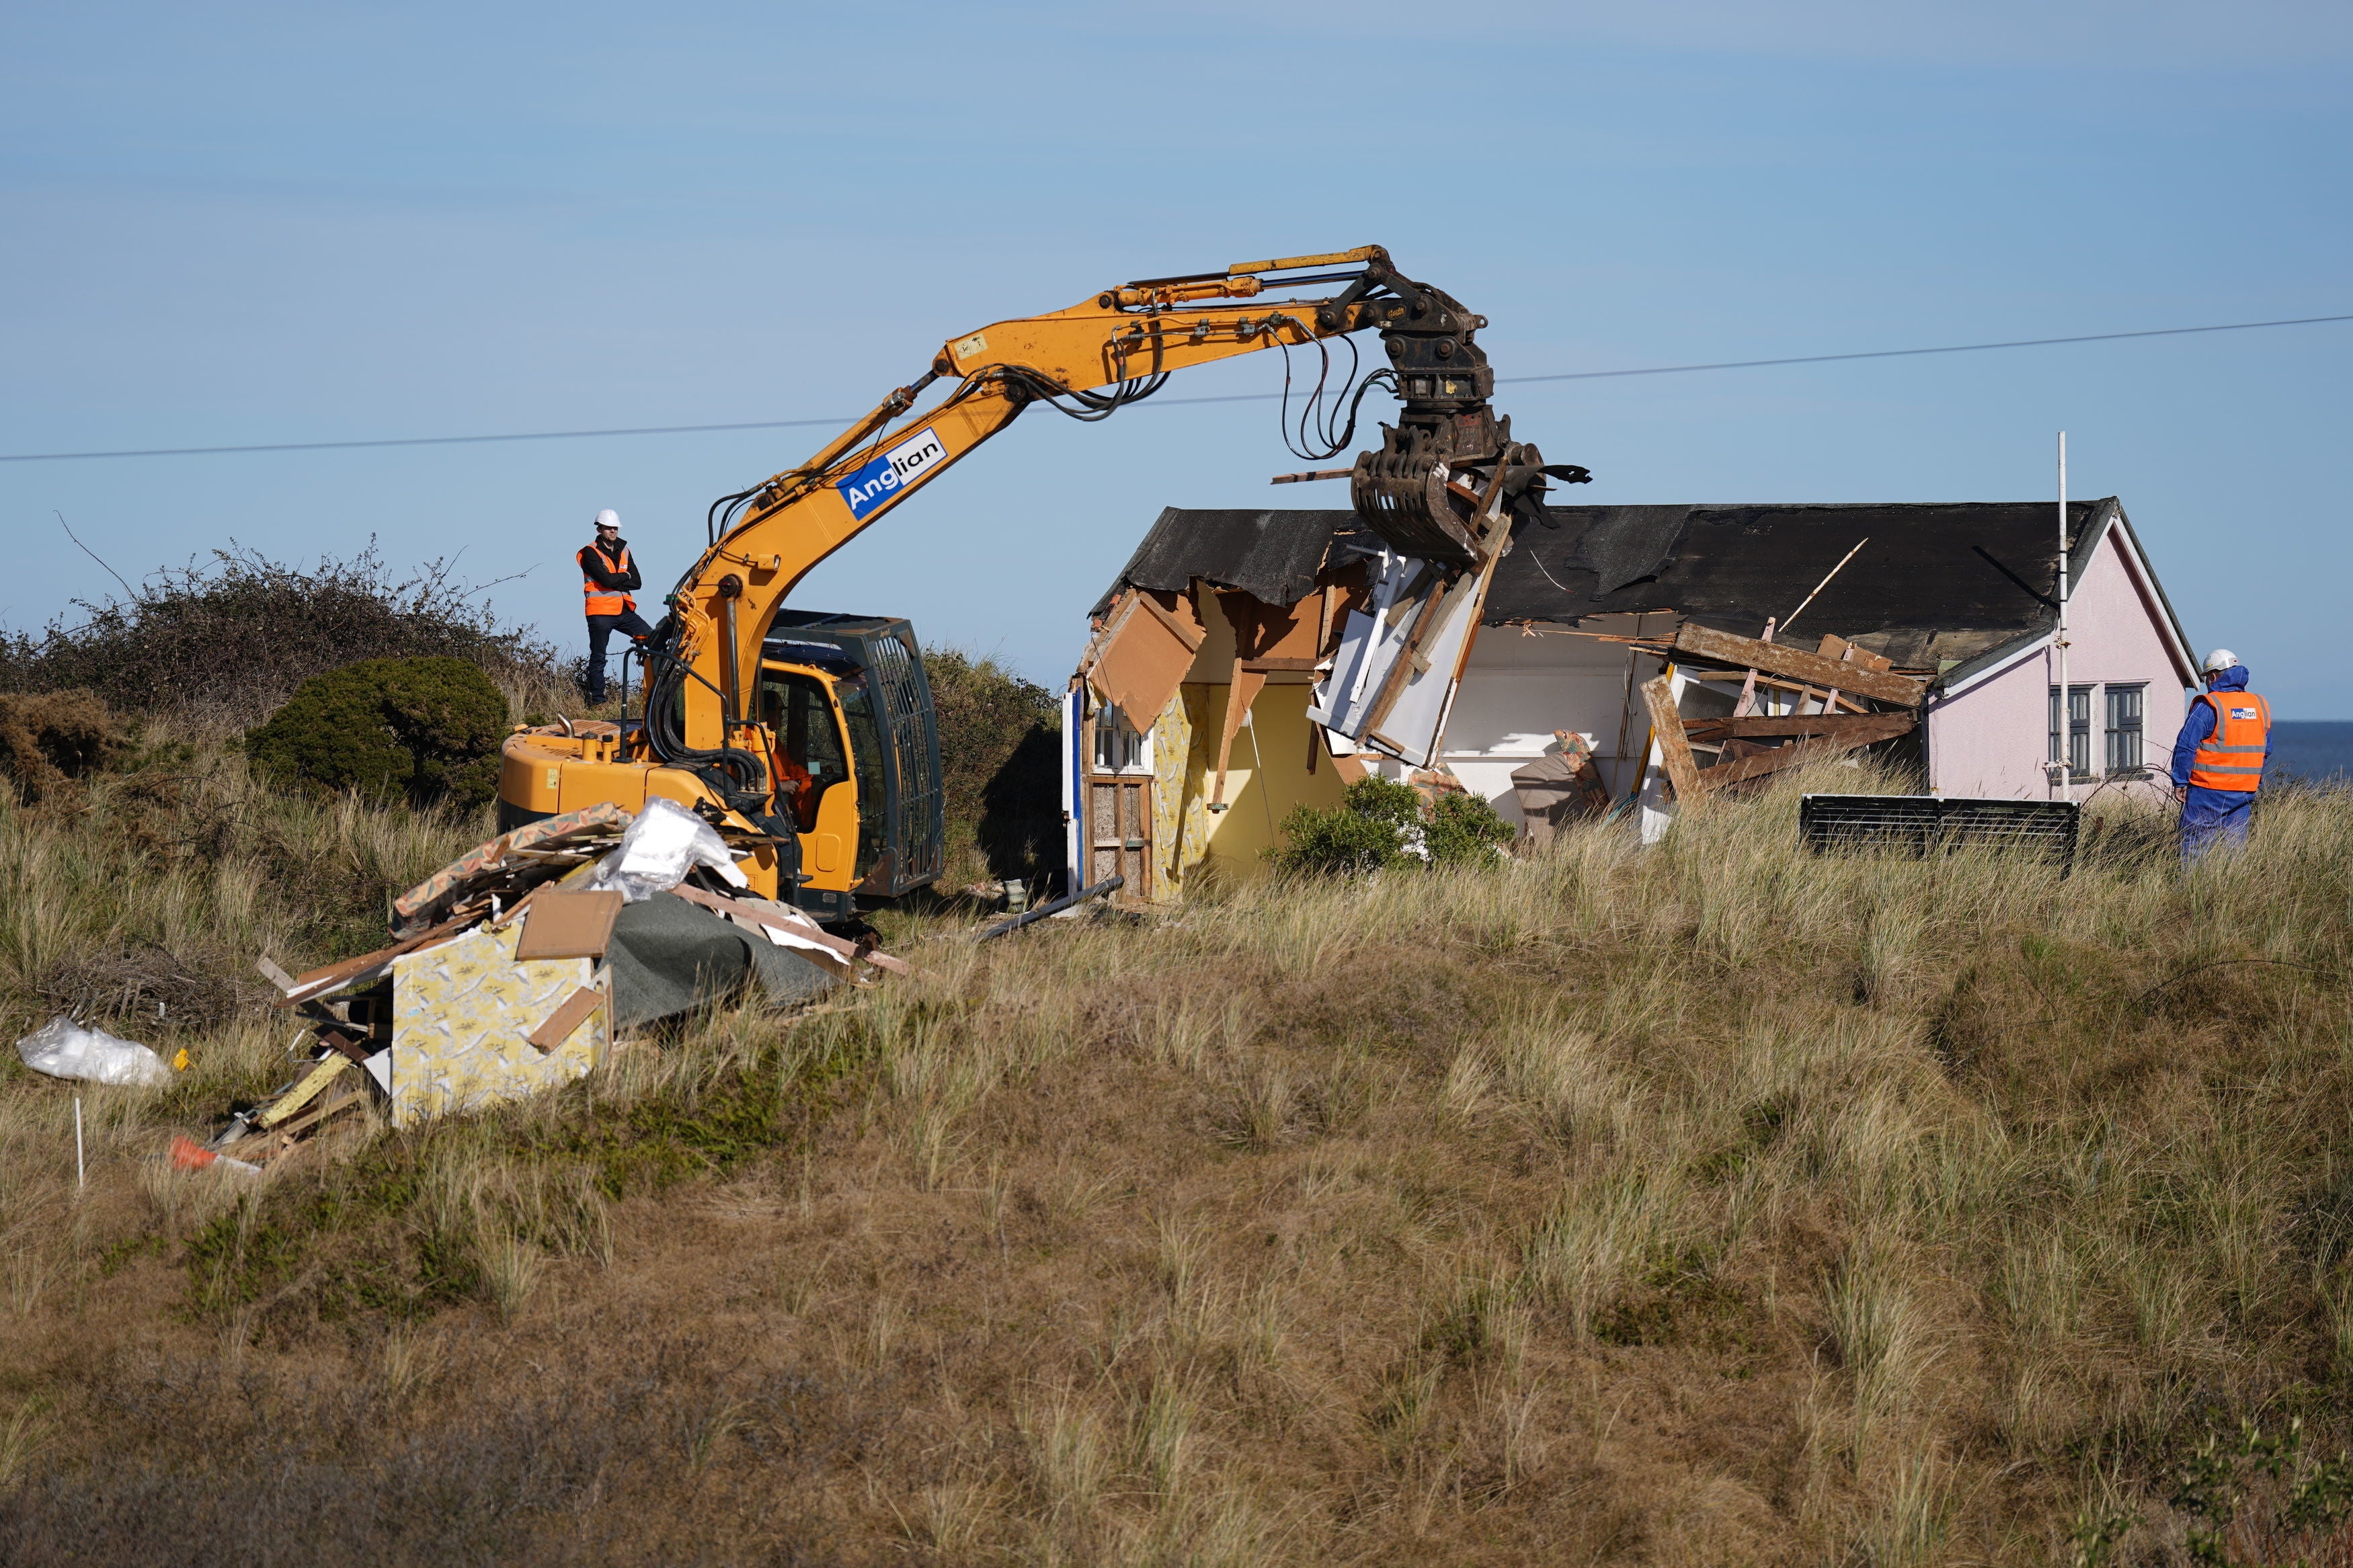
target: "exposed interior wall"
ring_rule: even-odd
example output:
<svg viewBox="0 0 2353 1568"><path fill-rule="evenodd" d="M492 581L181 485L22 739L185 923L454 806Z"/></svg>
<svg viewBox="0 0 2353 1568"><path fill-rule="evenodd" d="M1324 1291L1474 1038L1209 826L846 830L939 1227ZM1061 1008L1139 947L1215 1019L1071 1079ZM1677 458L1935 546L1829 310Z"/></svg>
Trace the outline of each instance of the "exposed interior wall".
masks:
<svg viewBox="0 0 2353 1568"><path fill-rule="evenodd" d="M2164 612L2131 569L2119 531L2111 530L2090 558L2079 563L2070 603L2069 685L2094 687L2091 721L2094 772L2105 771L2105 688L2111 683L2144 686L2144 764L2161 775L2184 717L2186 700L2180 672L2166 635ZM1931 702L1928 743L1931 788L1945 795L2021 799L2048 799L2049 693L2059 683L2056 652L2045 647L1957 695ZM2114 788L2151 790L2168 787L2160 777L2142 783L2100 781ZM2077 783L2078 799L2089 786Z"/></svg>
<svg viewBox="0 0 2353 1568"><path fill-rule="evenodd" d="M1624 645L1584 633L1626 636L1672 628L1673 616L1664 614L1599 617L1575 628L1486 626L1474 644L1446 727L1440 759L1471 793L1487 800L1506 821L1517 826L1522 820L1509 774L1541 755L1557 730L1586 734L1613 797L1622 795L1636 780L1647 742L1648 724L1629 679L1630 651ZM1656 672L1655 661L1644 659L1637 682ZM1405 771L1392 764L1383 770L1396 777Z"/></svg>
<svg viewBox="0 0 2353 1568"><path fill-rule="evenodd" d="M1339 805L1345 784L1331 755L1319 753L1312 773L1306 764L1314 733L1305 716L1312 688L1300 681L1269 685L1256 696L1232 748L1224 791L1225 811L1208 809L1215 785L1216 750L1229 686L1188 682L1184 694L1193 727L1181 806L1185 832L1175 846L1167 897L1177 897L1209 878L1232 887L1265 875L1262 852L1278 841L1278 827L1284 816L1297 805L1324 807Z"/></svg>
<svg viewBox="0 0 2353 1568"><path fill-rule="evenodd" d="M1305 668L1245 669L1238 662L1234 612L1253 626L1258 655L1309 662L1317 628L1313 598L1295 622L1261 620L1257 604L1198 584L1191 595L1160 600L1198 639L1181 663L1182 678L1146 730L1147 760L1129 765L1124 777L1149 776L1149 882L1131 872L1124 899L1170 902L1215 881L1240 883L1264 875L1263 851L1278 840L1280 821L1296 805L1334 806L1361 767L1340 762L1325 751L1307 718L1314 677ZM1169 622L1123 602L1091 646L1083 713L1066 731L1074 795L1084 795L1111 776L1098 771L1095 731L1118 721L1105 686L1132 694L1163 689L1177 642L1165 636ZM1093 877L1105 869L1083 843L1091 821L1074 821L1071 840ZM1238 673L1245 678L1244 709L1236 726L1228 723ZM1227 763L1220 785L1219 762L1222 746Z"/></svg>

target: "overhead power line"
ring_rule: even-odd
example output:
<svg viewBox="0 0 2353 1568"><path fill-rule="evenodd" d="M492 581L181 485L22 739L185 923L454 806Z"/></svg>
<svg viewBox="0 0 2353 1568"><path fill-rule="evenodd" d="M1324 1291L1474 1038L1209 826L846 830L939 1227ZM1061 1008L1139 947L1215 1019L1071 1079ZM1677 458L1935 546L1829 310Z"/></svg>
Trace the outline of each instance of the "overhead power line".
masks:
<svg viewBox="0 0 2353 1568"><path fill-rule="evenodd" d="M381 448L725 432L846 426L854 416L838 417L536 432L0 455L2 463ZM2353 321L2353 313L2315 317L1910 348L1504 377L1497 377L1497 384L1519 384L1685 374L1981 352L2289 327ZM1151 405L1198 405L1276 400L1282 394L1268 393L1154 399Z"/></svg>

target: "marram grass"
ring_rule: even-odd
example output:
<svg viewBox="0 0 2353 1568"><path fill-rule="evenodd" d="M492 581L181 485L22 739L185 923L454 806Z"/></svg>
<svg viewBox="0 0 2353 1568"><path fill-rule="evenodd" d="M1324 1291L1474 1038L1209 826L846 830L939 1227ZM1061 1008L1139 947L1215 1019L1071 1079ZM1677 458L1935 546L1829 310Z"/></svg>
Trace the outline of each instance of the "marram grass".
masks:
<svg viewBox="0 0 2353 1568"><path fill-rule="evenodd" d="M86 1093L92 1184L73 1189L70 1089L7 1066L0 1093L0 1554L554 1562L2044 1563L2341 1561L2353 1396L2353 1028L2347 981L2353 813L2337 795L2269 799L2250 849L2184 872L2155 824L2117 808L2071 875L2001 856L1812 858L1795 844L1797 780L1751 803L1715 803L1647 851L1613 826L1571 830L1541 859L1257 888L1138 921L1060 921L984 946L912 916L887 932L919 972L793 1019L724 1008L546 1099L405 1133L363 1128L254 1184L177 1176L156 1163L164 1139L278 1072L279 1024L240 1001L215 1022L159 1025L198 1065L163 1094ZM322 959L366 938L372 900L470 840L476 824L274 797L206 752L153 826L201 844L160 849L109 836L132 803L0 813L0 1004L31 1023L75 953L165 947L188 966Z"/></svg>

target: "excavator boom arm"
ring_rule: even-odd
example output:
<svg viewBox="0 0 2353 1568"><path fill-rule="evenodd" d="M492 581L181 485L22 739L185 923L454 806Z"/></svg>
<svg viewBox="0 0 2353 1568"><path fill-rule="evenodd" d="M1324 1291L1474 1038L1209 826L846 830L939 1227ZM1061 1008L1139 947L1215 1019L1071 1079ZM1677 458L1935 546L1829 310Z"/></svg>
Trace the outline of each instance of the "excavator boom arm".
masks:
<svg viewBox="0 0 2353 1568"><path fill-rule="evenodd" d="M1282 345L1299 346L1384 322L1383 297L1398 311L1409 308L1389 285L1414 286L1396 277L1381 247L1347 251L1238 264L1224 272L1126 283L1060 311L995 322L945 342L926 376L893 394L806 461L728 500L741 508L670 595L681 711L678 740L695 752L725 747L729 731L746 719L740 690L776 611L809 571L1037 402L1052 401L1081 417L1098 418L1155 389L1174 371ZM1345 281L1350 287L1335 297L1263 300L1272 273L1275 287ZM932 383L955 378L947 395L918 413L914 405Z"/></svg>
<svg viewBox="0 0 2353 1568"><path fill-rule="evenodd" d="M1378 328L1388 361L1362 384L1389 383L1402 403L1396 426L1384 425L1381 449L1360 454L1351 473L1357 513L1398 550L1458 572L1492 554L1503 502L1540 516L1544 474L1580 479L1583 469L1546 468L1533 447L1515 446L1489 406L1494 378L1472 336L1486 322L1444 293L1398 274L1381 247L1237 264L1222 271L1130 281L1055 313L1003 320L946 342L923 376L891 395L804 463L714 504L711 542L669 598L670 615L649 650L641 761L690 771L723 804L776 839L793 832L774 812L770 749L754 714L763 642L782 603L809 571L1038 402L1081 419L1099 419L1157 390L1170 374L1198 364ZM1339 290L1315 298L1269 294L1327 285ZM944 395L918 409L934 383L946 383Z"/></svg>

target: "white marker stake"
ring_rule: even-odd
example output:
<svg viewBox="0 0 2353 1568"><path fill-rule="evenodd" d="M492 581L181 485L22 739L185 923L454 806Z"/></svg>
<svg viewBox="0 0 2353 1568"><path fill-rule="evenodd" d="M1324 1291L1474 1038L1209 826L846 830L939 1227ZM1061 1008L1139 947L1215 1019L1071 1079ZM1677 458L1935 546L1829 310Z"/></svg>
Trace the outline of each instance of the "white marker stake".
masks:
<svg viewBox="0 0 2353 1568"><path fill-rule="evenodd" d="M85 1162L82 1104L80 1097L77 1095L74 1100L78 1189L86 1187L86 1165Z"/></svg>

